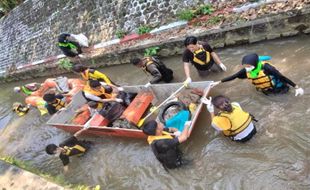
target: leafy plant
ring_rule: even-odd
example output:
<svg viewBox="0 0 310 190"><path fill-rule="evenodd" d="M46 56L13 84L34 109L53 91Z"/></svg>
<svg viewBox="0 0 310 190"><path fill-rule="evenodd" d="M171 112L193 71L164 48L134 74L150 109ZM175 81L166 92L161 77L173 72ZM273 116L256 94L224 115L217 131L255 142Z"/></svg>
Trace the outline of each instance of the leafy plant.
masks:
<svg viewBox="0 0 310 190"><path fill-rule="evenodd" d="M201 6L196 10L196 14L199 15L209 15L213 13L214 11L214 9L211 4L208 4Z"/></svg>
<svg viewBox="0 0 310 190"><path fill-rule="evenodd" d="M195 16L194 11L187 9L189 10L182 10L181 12L177 13L178 18L181 20L186 20L188 21L192 20Z"/></svg>
<svg viewBox="0 0 310 190"><path fill-rule="evenodd" d="M152 47L145 49L144 54L144 56L152 56L157 55L159 49L160 49L157 45L156 47Z"/></svg>
<svg viewBox="0 0 310 190"><path fill-rule="evenodd" d="M121 39L122 38L126 35L126 32L123 30L120 29L116 31L116 34L117 38Z"/></svg>
<svg viewBox="0 0 310 190"><path fill-rule="evenodd" d="M64 58L62 59L61 59L57 62L58 68L70 71L72 69L73 65L73 63L71 63L71 62L68 58Z"/></svg>
<svg viewBox="0 0 310 190"><path fill-rule="evenodd" d="M143 34L148 33L152 30L151 29L149 26L143 25L145 26L140 26L138 29L138 33L139 35Z"/></svg>

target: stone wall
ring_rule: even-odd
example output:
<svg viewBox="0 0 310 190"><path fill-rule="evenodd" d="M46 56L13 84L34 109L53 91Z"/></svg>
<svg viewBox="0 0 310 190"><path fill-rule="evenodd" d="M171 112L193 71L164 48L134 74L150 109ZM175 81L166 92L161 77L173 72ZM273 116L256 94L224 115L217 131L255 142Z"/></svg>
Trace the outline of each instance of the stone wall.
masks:
<svg viewBox="0 0 310 190"><path fill-rule="evenodd" d="M42 59L46 57L57 55L61 53L56 46L57 35L62 32L79 33L83 33L88 36L92 44L107 40L114 38L115 32L120 29L127 31L132 31L137 29L141 25L151 24L153 26L166 23L176 19L174 14L179 10L186 8L193 7L200 3L209 2L206 0L186 0L182 1L178 0L86 0L26 0L24 3L12 10L8 16L4 17L0 20L0 69L13 64L20 65Z"/></svg>

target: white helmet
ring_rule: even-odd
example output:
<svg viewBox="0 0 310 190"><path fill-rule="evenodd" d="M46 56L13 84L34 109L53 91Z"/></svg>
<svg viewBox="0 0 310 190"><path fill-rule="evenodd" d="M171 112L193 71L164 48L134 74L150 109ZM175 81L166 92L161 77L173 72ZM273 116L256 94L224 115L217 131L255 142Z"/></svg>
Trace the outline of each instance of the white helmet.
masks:
<svg viewBox="0 0 310 190"><path fill-rule="evenodd" d="M20 87L14 87L14 92L18 93L22 90L21 89Z"/></svg>

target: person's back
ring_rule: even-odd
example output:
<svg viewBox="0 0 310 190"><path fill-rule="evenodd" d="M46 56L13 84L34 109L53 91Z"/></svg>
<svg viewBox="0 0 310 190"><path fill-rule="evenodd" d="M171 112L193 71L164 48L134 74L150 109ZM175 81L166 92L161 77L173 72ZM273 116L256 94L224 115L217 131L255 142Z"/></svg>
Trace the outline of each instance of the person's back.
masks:
<svg viewBox="0 0 310 190"><path fill-rule="evenodd" d="M52 115L58 111L66 106L65 97L63 95L59 94L56 95L52 93L48 93L43 96L43 100L46 101L47 104L45 106L48 111L49 114Z"/></svg>

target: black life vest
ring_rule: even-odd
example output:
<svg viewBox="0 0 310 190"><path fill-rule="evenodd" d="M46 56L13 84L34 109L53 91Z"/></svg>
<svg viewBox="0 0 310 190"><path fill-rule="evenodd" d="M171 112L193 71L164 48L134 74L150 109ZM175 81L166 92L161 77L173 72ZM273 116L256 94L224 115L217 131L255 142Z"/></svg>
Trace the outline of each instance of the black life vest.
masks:
<svg viewBox="0 0 310 190"><path fill-rule="evenodd" d="M51 104L57 111L64 107L65 107L66 104L63 100L57 99L56 98L56 102Z"/></svg>
<svg viewBox="0 0 310 190"><path fill-rule="evenodd" d="M149 57L145 58L146 60L146 64L145 64L146 66L151 64L155 64L162 76L162 80L167 83L171 82L171 81L173 78L173 71L165 66L161 61L153 57Z"/></svg>

